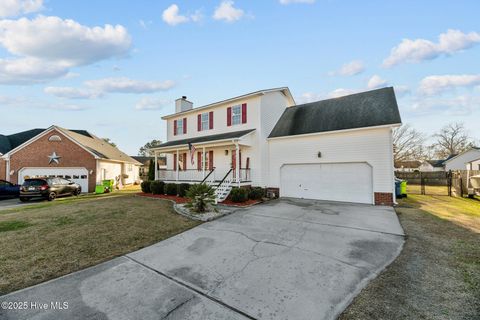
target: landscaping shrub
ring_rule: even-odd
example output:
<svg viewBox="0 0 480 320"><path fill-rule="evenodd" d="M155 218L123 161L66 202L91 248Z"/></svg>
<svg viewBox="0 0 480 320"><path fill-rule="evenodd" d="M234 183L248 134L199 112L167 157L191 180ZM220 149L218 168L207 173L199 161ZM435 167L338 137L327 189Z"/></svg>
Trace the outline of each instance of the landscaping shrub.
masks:
<svg viewBox="0 0 480 320"><path fill-rule="evenodd" d="M181 183L183 184L178 184L177 191L178 195L181 197L185 197L188 190L189 190L190 186L190 184L186 183Z"/></svg>
<svg viewBox="0 0 480 320"><path fill-rule="evenodd" d="M256 200L261 200L265 195L265 189L260 187L254 187L249 190L249 199Z"/></svg>
<svg viewBox="0 0 480 320"><path fill-rule="evenodd" d="M249 193L248 189L244 188L234 188L231 190L230 197L231 201L239 203L239 202L243 202L247 201L249 197Z"/></svg>
<svg viewBox="0 0 480 320"><path fill-rule="evenodd" d="M206 184L202 183L203 184L199 184L191 185L188 190L186 194L190 201L186 206L195 212L200 213L205 212L209 207L215 203L215 192L213 188Z"/></svg>
<svg viewBox="0 0 480 320"><path fill-rule="evenodd" d="M167 183L166 185L165 183L164 190L165 194L170 195L176 196L177 194L177 184L173 183Z"/></svg>
<svg viewBox="0 0 480 320"><path fill-rule="evenodd" d="M150 189L152 194L164 194L164 189L165 183L162 181L152 181L150 185Z"/></svg>
<svg viewBox="0 0 480 320"><path fill-rule="evenodd" d="M141 184L141 188L142 192L147 193L151 193L151 181L143 181Z"/></svg>

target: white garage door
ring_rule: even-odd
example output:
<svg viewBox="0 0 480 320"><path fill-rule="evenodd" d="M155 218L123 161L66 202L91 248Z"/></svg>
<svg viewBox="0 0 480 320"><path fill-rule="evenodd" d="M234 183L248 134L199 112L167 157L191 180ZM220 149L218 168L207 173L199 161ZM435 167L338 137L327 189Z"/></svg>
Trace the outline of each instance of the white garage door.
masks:
<svg viewBox="0 0 480 320"><path fill-rule="evenodd" d="M19 184L23 183L25 178L46 177L59 177L67 179L77 183L81 186L83 192L88 192L88 170L85 168L24 168L19 171Z"/></svg>
<svg viewBox="0 0 480 320"><path fill-rule="evenodd" d="M373 204L373 198L372 168L365 163L327 163L323 164L288 164L281 167L281 177L280 196L287 197L349 202Z"/></svg>

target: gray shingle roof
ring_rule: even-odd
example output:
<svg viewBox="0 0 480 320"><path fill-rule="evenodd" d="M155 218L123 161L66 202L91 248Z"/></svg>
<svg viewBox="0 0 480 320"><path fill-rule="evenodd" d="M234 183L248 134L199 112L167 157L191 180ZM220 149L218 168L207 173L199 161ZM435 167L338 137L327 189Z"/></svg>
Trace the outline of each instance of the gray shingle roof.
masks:
<svg viewBox="0 0 480 320"><path fill-rule="evenodd" d="M379 89L321 101L290 107L286 109L270 134L268 138L341 130L368 127L401 123L401 120L395 95L392 87Z"/></svg>
<svg viewBox="0 0 480 320"><path fill-rule="evenodd" d="M171 141L163 143L159 145L152 149L167 147L181 145L185 145L189 143L195 144L196 143L215 141L228 139L232 139L239 138L251 132L255 131L255 129L251 129L249 130L245 130L225 133L206 136L191 138Z"/></svg>

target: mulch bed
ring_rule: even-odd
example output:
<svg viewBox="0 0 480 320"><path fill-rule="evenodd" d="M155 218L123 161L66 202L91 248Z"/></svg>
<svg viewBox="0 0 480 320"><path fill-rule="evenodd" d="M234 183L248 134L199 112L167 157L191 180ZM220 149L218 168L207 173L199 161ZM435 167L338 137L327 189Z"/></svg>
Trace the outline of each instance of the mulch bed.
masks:
<svg viewBox="0 0 480 320"><path fill-rule="evenodd" d="M147 197L154 198L158 198L167 200L171 200L179 204L187 203L190 200L187 198L175 196L165 195L155 194L141 193L137 193L137 195Z"/></svg>
<svg viewBox="0 0 480 320"><path fill-rule="evenodd" d="M143 193L137 193L137 195L142 196L154 198L158 198L163 199L175 201L177 204L181 204L186 203L190 200L188 198L166 195L153 194ZM242 203L240 203L234 202L228 199L224 201L219 204L229 206L243 207L246 207L257 204L261 202L260 200L250 200L250 199Z"/></svg>

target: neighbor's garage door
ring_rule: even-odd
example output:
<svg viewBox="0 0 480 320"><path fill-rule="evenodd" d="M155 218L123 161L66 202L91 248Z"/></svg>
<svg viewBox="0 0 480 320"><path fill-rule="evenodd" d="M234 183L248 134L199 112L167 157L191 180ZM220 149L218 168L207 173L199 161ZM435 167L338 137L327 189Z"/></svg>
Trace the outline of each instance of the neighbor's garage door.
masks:
<svg viewBox="0 0 480 320"><path fill-rule="evenodd" d="M88 192L88 170L85 168L24 168L19 171L19 184L22 184L25 178L44 177L61 177L72 181L77 183L81 186L82 192Z"/></svg>
<svg viewBox="0 0 480 320"><path fill-rule="evenodd" d="M280 196L286 197L351 202L373 204L373 198L372 168L365 163L328 163L324 164L291 164L283 165L280 173L281 179Z"/></svg>

